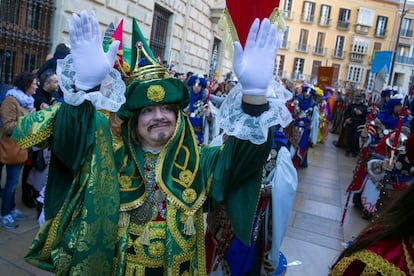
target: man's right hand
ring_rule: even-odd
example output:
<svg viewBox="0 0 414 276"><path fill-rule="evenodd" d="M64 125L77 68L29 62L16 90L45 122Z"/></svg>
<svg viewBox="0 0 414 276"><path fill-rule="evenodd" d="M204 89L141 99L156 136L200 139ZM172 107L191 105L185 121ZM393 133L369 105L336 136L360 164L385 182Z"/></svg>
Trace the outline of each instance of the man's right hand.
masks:
<svg viewBox="0 0 414 276"><path fill-rule="evenodd" d="M73 14L72 21L68 20L68 24L71 47L71 53L73 57L73 64L76 75L75 84L77 88L85 91L94 88L102 82L113 66L119 45L120 41L114 41L106 54L103 50L102 43L100 36L98 21L93 10L91 12L89 18L86 11L82 11L79 18L78 14Z"/></svg>

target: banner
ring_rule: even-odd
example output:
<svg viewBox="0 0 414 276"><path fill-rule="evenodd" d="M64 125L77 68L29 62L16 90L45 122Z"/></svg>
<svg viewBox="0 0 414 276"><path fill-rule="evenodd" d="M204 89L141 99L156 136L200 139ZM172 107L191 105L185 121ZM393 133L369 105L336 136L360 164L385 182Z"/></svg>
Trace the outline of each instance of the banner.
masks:
<svg viewBox="0 0 414 276"><path fill-rule="evenodd" d="M389 72L392 56L393 51L375 51L374 54L372 61L372 65L371 72L374 73L379 73L381 69L385 66L386 68L386 74L390 73Z"/></svg>
<svg viewBox="0 0 414 276"><path fill-rule="evenodd" d="M332 80L334 71L334 67L326 67L320 66L318 69L317 82L317 86L323 89L323 88L328 86L331 87L332 85Z"/></svg>

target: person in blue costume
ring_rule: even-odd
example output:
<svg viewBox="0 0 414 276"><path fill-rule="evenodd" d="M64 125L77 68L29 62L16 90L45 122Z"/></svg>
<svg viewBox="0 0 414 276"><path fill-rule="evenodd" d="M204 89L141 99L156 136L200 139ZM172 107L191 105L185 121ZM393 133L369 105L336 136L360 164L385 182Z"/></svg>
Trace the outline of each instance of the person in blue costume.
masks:
<svg viewBox="0 0 414 276"><path fill-rule="evenodd" d="M308 151L310 145L316 144L317 136L319 125L319 114L317 106L317 103L314 98L316 94L316 92L314 88L307 84L302 85L302 93L296 96L296 98L294 101L294 121L295 119L294 125L297 131L301 133L298 144L293 157L293 162L296 168L301 167L306 168L308 165L307 155Z"/></svg>
<svg viewBox="0 0 414 276"><path fill-rule="evenodd" d="M396 94L390 98L386 103L381 111L377 114L377 118L376 123L377 124L381 126L381 128L391 130L395 129L399 120L399 116L403 106L403 98L401 94ZM403 125L407 125L409 121L409 117L405 117L404 122L403 120Z"/></svg>
<svg viewBox="0 0 414 276"><path fill-rule="evenodd" d="M203 137L204 123L205 117L209 115L206 111L207 95L206 91L207 85L207 81L205 78L192 75L187 82L187 85L189 89L190 95L190 101L187 112L188 112L190 121L196 135L198 144L199 145L203 144Z"/></svg>

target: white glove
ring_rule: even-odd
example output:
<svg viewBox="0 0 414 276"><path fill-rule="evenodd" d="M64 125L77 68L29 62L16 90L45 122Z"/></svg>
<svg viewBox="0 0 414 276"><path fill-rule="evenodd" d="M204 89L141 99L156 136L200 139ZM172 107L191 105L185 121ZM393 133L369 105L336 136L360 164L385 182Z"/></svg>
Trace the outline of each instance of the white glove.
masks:
<svg viewBox="0 0 414 276"><path fill-rule="evenodd" d="M94 11L91 11L89 18L86 11L81 11L80 17L73 13L72 22L68 20L68 24L71 46L71 53L73 57L73 64L76 75L75 80L76 87L84 91L95 87L100 84L109 72L114 64L117 51L120 41L115 41L111 44L107 53L104 53L99 31L99 25Z"/></svg>
<svg viewBox="0 0 414 276"><path fill-rule="evenodd" d="M244 51L239 41L234 43L234 58L233 65L235 73L242 87L243 94L249 95L262 96L266 95L268 85L273 78L276 54L280 45L281 39L281 31L276 36L276 28L275 24L270 24L269 19L265 18L260 25L259 19L256 19L251 26L247 39Z"/></svg>

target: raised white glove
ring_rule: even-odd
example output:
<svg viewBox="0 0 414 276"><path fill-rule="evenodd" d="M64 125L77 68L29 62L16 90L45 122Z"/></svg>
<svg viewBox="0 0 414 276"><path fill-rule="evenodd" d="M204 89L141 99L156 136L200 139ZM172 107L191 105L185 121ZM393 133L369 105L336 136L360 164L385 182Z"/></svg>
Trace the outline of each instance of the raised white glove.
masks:
<svg viewBox="0 0 414 276"><path fill-rule="evenodd" d="M86 11L82 11L79 18L78 14L73 14L72 21L68 20L68 24L71 47L71 53L73 57L73 64L76 75L75 82L76 87L84 91L95 87L100 84L109 72L114 64L117 51L120 41L114 41L106 54L103 50L102 43L100 36L98 20L97 19L94 11L91 11L89 18Z"/></svg>
<svg viewBox="0 0 414 276"><path fill-rule="evenodd" d="M256 19L251 26L247 39L244 51L239 41L234 43L234 58L233 65L235 73L242 87L243 94L249 95L262 96L266 95L267 88L273 77L276 54L280 45L281 39L281 32L276 33L276 28L275 24L271 24L268 18L263 19L261 25L259 19Z"/></svg>

